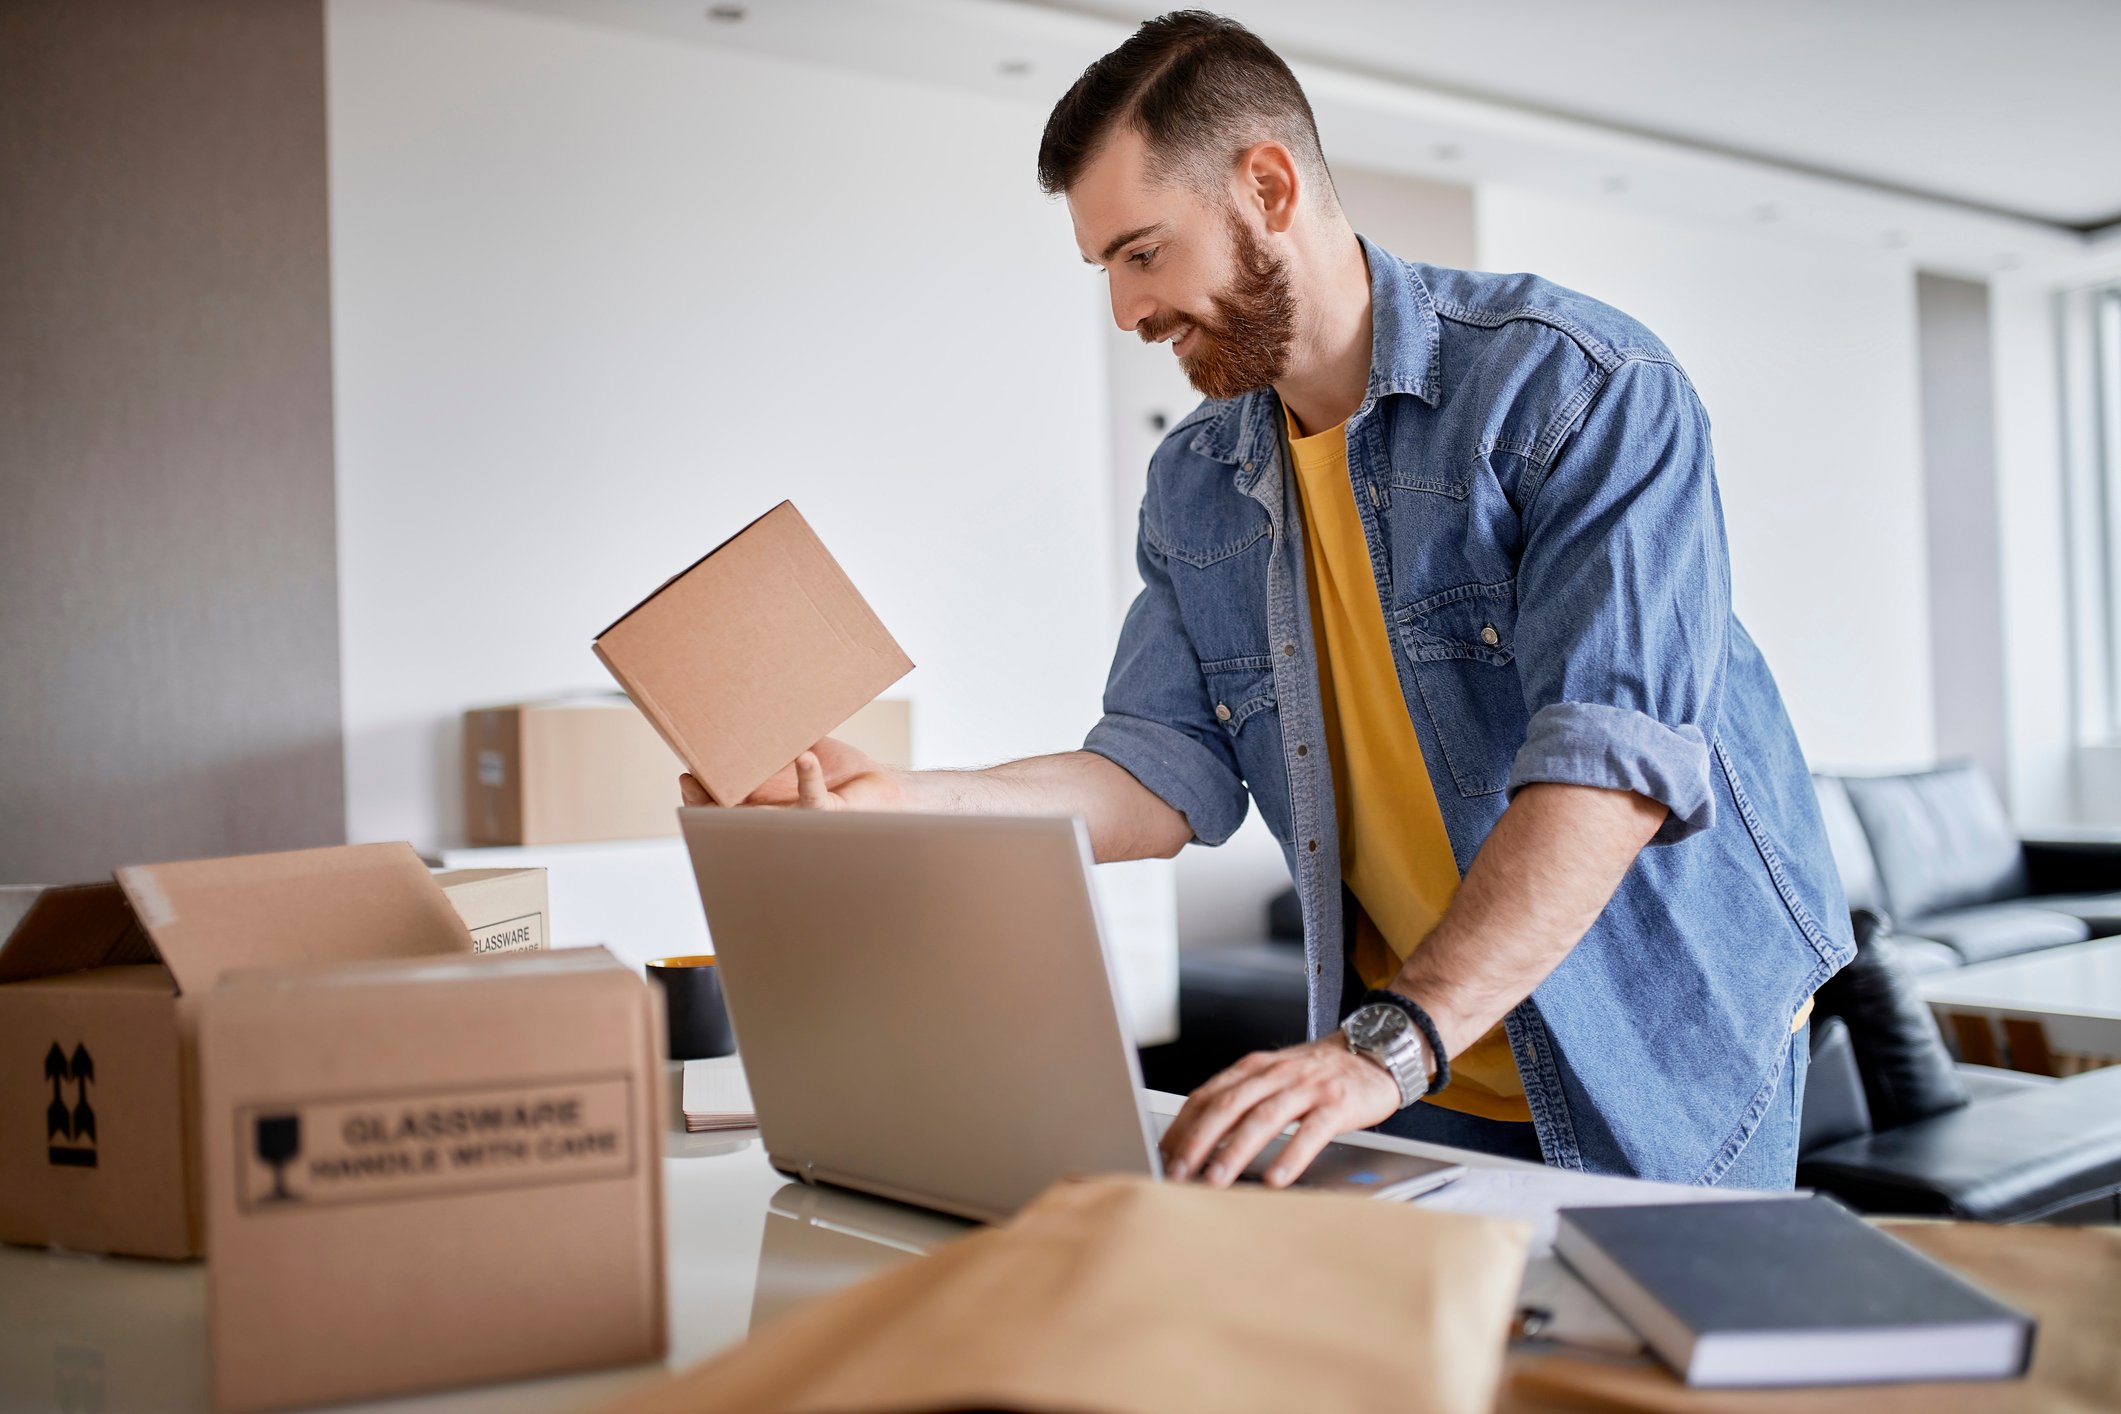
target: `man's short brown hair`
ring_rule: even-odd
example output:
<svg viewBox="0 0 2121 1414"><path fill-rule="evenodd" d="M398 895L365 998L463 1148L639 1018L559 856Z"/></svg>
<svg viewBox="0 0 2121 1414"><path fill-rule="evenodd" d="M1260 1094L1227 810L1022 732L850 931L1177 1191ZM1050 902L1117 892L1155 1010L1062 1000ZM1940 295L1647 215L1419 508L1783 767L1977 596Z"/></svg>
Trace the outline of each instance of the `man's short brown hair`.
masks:
<svg viewBox="0 0 2121 1414"><path fill-rule="evenodd" d="M1272 139L1288 148L1308 177L1330 194L1331 183L1308 100L1287 64L1254 34L1235 21L1203 11L1183 9L1146 22L1118 48L1091 64L1056 104L1045 128L1038 156L1038 183L1049 196L1066 193L1109 139L1124 124L1143 134L1155 175L1205 187L1224 178L1235 156L1259 141Z"/></svg>

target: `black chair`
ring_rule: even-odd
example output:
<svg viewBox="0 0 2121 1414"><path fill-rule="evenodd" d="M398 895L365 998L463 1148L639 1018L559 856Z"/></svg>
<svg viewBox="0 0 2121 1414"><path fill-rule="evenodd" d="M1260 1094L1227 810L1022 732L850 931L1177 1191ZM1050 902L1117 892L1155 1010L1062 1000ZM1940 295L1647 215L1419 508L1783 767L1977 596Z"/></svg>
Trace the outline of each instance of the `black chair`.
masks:
<svg viewBox="0 0 2121 1414"><path fill-rule="evenodd" d="M1951 1062L1931 1011L1917 994L1886 919L1865 910L1855 916L1857 958L1819 991L1816 1006L1801 1135L1797 1183L1833 1194L1862 1212L1945 1216L1993 1222L2121 1220L2121 1066L2058 1080Z"/></svg>

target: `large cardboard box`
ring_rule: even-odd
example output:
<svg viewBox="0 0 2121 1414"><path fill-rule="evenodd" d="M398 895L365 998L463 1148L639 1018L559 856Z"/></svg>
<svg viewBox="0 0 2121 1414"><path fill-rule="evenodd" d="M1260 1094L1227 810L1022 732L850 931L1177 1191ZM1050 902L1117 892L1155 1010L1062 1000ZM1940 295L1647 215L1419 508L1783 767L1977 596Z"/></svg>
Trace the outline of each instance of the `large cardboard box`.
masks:
<svg viewBox="0 0 2121 1414"><path fill-rule="evenodd" d="M332 1402L654 1358L666 1350L659 1100L662 1036L655 1000L642 978L598 947L461 960L433 959L233 976L204 1001L199 1028L207 1186L209 1336L217 1401L237 1410Z"/></svg>
<svg viewBox="0 0 2121 1414"><path fill-rule="evenodd" d="M0 951L0 1134L0 1241L162 1258L196 1257L202 1249L193 1052L198 1000L232 969L260 965L471 952L470 935L410 845L380 844L124 868L113 883L6 892L0 925L11 923Z"/></svg>
<svg viewBox="0 0 2121 1414"><path fill-rule="evenodd" d="M726 806L737 803L912 669L913 665L791 502L783 502L664 585L596 637L593 649L713 800Z"/></svg>
<svg viewBox="0 0 2121 1414"><path fill-rule="evenodd" d="M469 930L474 951L481 954L547 950L550 946L550 911L546 869L542 867L474 868L437 871L434 878Z"/></svg>
<svg viewBox="0 0 2121 1414"><path fill-rule="evenodd" d="M539 845L669 836L677 833L678 774L685 768L632 703L614 694L474 709L464 716L463 770L466 842L475 845Z"/></svg>

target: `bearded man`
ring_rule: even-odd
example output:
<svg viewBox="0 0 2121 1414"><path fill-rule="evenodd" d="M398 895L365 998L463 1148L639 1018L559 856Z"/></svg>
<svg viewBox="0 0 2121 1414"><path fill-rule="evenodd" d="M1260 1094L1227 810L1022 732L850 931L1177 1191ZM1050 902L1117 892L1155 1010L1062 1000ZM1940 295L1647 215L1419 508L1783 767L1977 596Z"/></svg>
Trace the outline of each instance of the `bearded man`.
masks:
<svg viewBox="0 0 2121 1414"><path fill-rule="evenodd" d="M1496 276L1407 263L1355 234L1338 205L1307 100L1284 62L1240 25L1197 11L1157 18L1087 70L1053 109L1037 161L1042 188L1066 198L1081 256L1105 272L1117 325L1171 346L1204 401L1153 455L1138 533L1142 592L1125 619L1099 722L1079 751L968 772L896 772L828 740L753 799L818 807L1079 814L1101 860L1163 855L1228 838L1254 802L1286 852L1303 910L1311 1042L1242 1060L1195 1092L1162 1140L1167 1173L1226 1185L1287 1125L1299 1126L1265 1177L1286 1185L1333 1136L1363 1127L1585 1170L1762 1188L1792 1184L1812 991L1853 953L1845 907L1803 758L1766 664L1731 612L1729 569L1706 416L1687 378L1658 339L1620 312L1531 276Z"/></svg>

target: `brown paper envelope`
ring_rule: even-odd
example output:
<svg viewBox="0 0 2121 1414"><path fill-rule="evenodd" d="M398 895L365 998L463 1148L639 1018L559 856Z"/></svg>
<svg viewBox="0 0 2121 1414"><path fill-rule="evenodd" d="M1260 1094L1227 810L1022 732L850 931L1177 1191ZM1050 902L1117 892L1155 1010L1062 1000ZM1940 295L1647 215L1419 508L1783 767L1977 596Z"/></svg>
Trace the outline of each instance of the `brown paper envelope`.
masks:
<svg viewBox="0 0 2121 1414"><path fill-rule="evenodd" d="M1197 1187L1114 1177L1064 1182L1049 1190L1007 1226L985 1230L777 1319L737 1348L615 1408L614 1414L883 1414L990 1409L1056 1414L1268 1414L1390 1411L1394 1414L1474 1414L1492 1407L1530 1235L1526 1225L1346 1196Z"/></svg>

